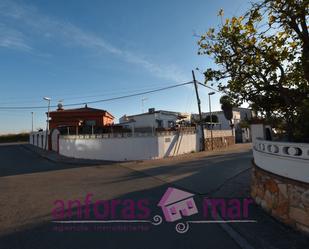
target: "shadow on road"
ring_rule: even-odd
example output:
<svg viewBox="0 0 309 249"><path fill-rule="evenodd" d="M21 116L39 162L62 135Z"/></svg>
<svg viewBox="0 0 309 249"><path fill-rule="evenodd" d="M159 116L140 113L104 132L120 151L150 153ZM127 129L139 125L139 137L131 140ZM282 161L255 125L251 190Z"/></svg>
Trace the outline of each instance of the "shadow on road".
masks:
<svg viewBox="0 0 309 249"><path fill-rule="evenodd" d="M105 161L95 162L96 161L86 163L88 161L69 159L67 163L65 160L57 162L50 160L39 155L40 154L28 149L26 144L13 144L11 145L4 145L0 146L0 177L34 173L43 172L76 168L85 167L90 167L96 165L110 165L118 162Z"/></svg>
<svg viewBox="0 0 309 249"><path fill-rule="evenodd" d="M209 248L214 249L239 248L239 237L232 237L224 230L220 224L190 224L189 230L183 234L177 233L175 229L177 222L167 222L163 220L162 224L156 226L150 223L131 223L127 222L113 223L95 223L63 224L53 223L52 212L56 207L59 215L62 209L60 204L51 202L50 211L45 217L40 217L40 221L16 229L0 237L0 249L16 249L27 248L36 249L47 248L65 249L69 248L76 249L89 248L94 249L100 248L113 249L124 248L128 249L187 248ZM102 192L106 191L105 184L97 185L98 192L91 192L90 204L86 206L86 196L88 192L84 191L84 198L78 199L72 209L69 208L69 201L76 201L76 199L63 199L65 216L69 214L69 210L73 210L70 218L64 218L64 220L96 220L94 202L100 200L108 201L106 205L102 203L97 207L97 211L101 216L99 220L135 220L138 214L146 213L135 205L140 200L147 200L150 214L142 219L152 221L155 214L163 217L163 213L157 205L167 188L172 186L178 188L185 181L193 180L191 175L183 179L174 181L173 184L162 183L158 186L130 192L118 196L114 199L119 201L117 205L113 206L112 201L102 197ZM257 223L237 223L229 226L232 231L248 242L253 248L303 249L308 245L309 239L283 225L270 217L255 205L250 205L248 219L257 220ZM204 218L202 201L207 195L196 194L194 197L199 213L181 220L182 222L194 220L212 220L211 216ZM132 172L125 178L113 185L124 184L129 180L136 182L146 177L144 172ZM202 173L198 170L194 172L195 177ZM87 211L89 205L89 217L86 217ZM39 206L40 200L35 200ZM134 205L128 204L133 201Z"/></svg>

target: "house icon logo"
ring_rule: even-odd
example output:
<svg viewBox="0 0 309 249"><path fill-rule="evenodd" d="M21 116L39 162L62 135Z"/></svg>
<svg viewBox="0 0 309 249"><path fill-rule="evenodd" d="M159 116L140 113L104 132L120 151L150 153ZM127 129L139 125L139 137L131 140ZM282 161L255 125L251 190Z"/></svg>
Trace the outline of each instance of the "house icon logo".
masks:
<svg viewBox="0 0 309 249"><path fill-rule="evenodd" d="M166 221L169 222L173 222L182 218L182 216L190 216L195 214L199 212L198 211L195 203L193 198L194 194L180 190L175 188L169 187L164 194L161 199L158 205L162 210Z"/></svg>

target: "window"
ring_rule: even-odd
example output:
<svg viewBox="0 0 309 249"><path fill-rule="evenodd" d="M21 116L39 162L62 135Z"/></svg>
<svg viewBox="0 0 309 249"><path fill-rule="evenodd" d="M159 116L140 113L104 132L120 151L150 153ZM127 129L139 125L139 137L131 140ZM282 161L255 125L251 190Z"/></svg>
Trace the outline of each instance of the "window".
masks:
<svg viewBox="0 0 309 249"><path fill-rule="evenodd" d="M159 128L163 128L163 120L156 120L158 127Z"/></svg>

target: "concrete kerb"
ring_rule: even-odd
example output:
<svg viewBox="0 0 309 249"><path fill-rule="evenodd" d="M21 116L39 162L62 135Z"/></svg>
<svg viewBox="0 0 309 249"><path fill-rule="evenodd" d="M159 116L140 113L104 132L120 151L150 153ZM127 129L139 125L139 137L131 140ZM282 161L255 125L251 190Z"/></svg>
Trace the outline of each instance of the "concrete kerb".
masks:
<svg viewBox="0 0 309 249"><path fill-rule="evenodd" d="M28 144L22 144L21 146L25 149L32 152L36 153L39 156L49 161L56 163L62 163L76 165L104 165L118 163L120 162L114 161L92 160L90 159L81 159L71 158L60 155L55 152L51 151L45 151L32 145Z"/></svg>
<svg viewBox="0 0 309 249"><path fill-rule="evenodd" d="M185 154L177 156L158 159L148 160L142 160L120 161L97 160L87 159L78 159L74 158L66 157L57 153L53 151L45 151L37 147L30 144L21 144L21 146L27 150L35 153L43 158L52 162L59 163L63 163L77 165L103 165L112 164L123 165L123 166L131 164L149 164L147 163L156 164L168 164L183 161L199 160L205 157L209 158L218 156L222 156L226 154L230 154L239 153L239 149L244 151L250 148L251 150L251 144L242 144L232 146L227 148L210 151L196 152L192 154Z"/></svg>

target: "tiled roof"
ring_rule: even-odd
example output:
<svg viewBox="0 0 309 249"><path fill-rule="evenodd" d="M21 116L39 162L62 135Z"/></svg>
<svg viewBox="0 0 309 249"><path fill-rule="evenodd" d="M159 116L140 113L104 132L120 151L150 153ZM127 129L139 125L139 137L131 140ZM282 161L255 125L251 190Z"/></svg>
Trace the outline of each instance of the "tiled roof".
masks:
<svg viewBox="0 0 309 249"><path fill-rule="evenodd" d="M55 112L108 112L105 110L100 109L85 107L82 108L68 109L67 109L56 111L52 111Z"/></svg>
<svg viewBox="0 0 309 249"><path fill-rule="evenodd" d="M80 112L84 113L87 112L89 113L94 112L98 113L99 112L103 113L107 113L113 117L115 117L112 114L107 111L102 109L92 108L86 106L86 107L70 109L65 109L61 110L51 111L50 114L57 113L65 113L76 112Z"/></svg>

